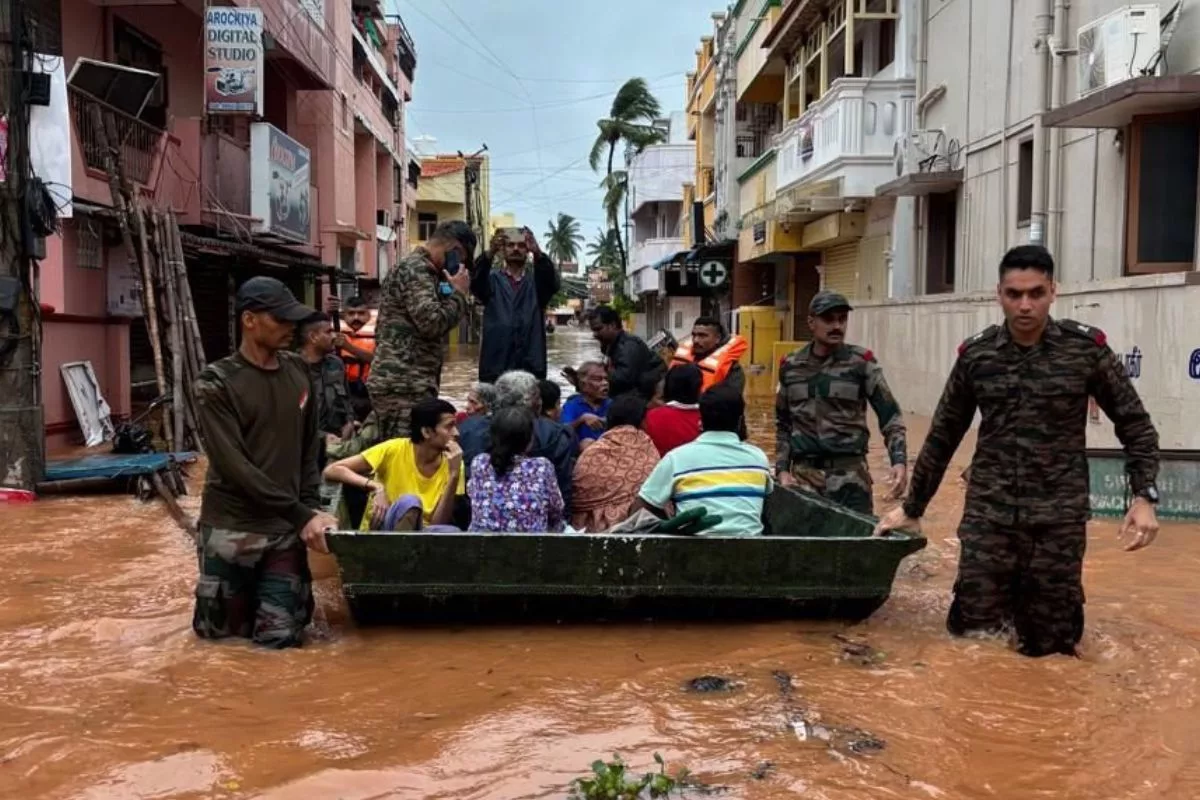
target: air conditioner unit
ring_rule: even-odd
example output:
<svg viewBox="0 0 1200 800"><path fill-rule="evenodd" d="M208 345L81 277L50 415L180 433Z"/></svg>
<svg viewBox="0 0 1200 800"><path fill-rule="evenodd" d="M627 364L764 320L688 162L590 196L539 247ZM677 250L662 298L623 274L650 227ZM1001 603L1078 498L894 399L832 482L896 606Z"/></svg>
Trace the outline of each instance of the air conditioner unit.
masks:
<svg viewBox="0 0 1200 800"><path fill-rule="evenodd" d="M1159 5L1146 3L1122 7L1078 29L1078 76L1079 96L1083 97L1112 85L1143 75L1161 47Z"/></svg>

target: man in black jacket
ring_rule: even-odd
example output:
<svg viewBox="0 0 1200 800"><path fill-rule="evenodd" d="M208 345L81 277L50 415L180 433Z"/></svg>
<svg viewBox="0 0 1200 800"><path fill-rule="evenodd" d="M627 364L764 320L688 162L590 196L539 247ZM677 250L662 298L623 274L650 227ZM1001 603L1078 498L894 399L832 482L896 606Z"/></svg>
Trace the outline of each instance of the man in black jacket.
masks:
<svg viewBox="0 0 1200 800"><path fill-rule="evenodd" d="M653 399L656 390L666 371L666 363L651 350L642 339L623 330L622 320L615 310L607 306L599 306L591 313L590 324L594 336L600 343L602 352L605 357L609 383L609 396L613 398L632 391L641 395L647 401Z"/></svg>
<svg viewBox="0 0 1200 800"><path fill-rule="evenodd" d="M484 307L481 350L479 360L479 380L493 384L502 373L513 370L527 371L543 381L547 372L547 348L544 310L559 289L559 277L555 265L540 249L532 232L524 227L521 238L510 237L502 230L493 235L490 250L477 259L471 273L471 292ZM502 269L493 268L498 257L503 257ZM532 253L532 275L527 267Z"/></svg>

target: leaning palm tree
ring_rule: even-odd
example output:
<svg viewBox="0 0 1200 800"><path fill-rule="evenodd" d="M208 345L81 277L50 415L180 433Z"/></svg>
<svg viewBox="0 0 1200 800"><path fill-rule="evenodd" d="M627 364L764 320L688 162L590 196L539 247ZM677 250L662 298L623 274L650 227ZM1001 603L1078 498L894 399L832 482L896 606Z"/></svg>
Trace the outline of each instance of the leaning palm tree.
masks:
<svg viewBox="0 0 1200 800"><path fill-rule="evenodd" d="M661 113L660 104L650 91L645 80L641 78L633 78L626 82L618 91L612 103L608 117L597 121L599 133L589 154L589 164L594 171L598 171L606 148L608 149L606 180L613 175L613 164L618 145L624 143L627 156L639 153L650 145L664 140L664 133L653 124ZM627 264L624 243L620 236L619 215L620 202L613 204L606 202L605 208L610 228L617 232L617 245L622 269ZM619 200L624 200L623 191Z"/></svg>
<svg viewBox="0 0 1200 800"><path fill-rule="evenodd" d="M559 212L556 220L548 221L548 229L545 235L547 255L561 268L562 262L573 262L578 259L579 249L585 238L581 232L579 221L573 216Z"/></svg>

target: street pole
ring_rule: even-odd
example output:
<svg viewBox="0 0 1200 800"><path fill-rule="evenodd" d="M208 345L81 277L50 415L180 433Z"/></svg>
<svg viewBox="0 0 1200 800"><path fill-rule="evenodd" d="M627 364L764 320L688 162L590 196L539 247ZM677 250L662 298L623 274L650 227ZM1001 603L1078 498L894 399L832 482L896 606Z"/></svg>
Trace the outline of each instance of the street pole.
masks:
<svg viewBox="0 0 1200 800"><path fill-rule="evenodd" d="M9 69L1 87L2 109L7 125L7 147L3 161L4 179L0 187L0 487L32 491L43 478L45 466L43 413L40 395L40 315L37 305L36 270L29 251L34 244L24 201L30 172L29 105L25 97L26 61L25 9L23 0L6 0L9 30L0 32L0 58Z"/></svg>

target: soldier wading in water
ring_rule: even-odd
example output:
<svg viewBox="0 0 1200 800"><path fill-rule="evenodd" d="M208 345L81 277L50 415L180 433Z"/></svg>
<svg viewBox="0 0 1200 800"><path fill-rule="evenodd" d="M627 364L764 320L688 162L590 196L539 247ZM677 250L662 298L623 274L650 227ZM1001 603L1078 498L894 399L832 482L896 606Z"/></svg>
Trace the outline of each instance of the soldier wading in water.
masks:
<svg viewBox="0 0 1200 800"><path fill-rule="evenodd" d="M866 414L868 404L875 410L892 465L890 477L892 499L899 499L906 485L906 431L901 411L871 351L844 342L851 306L843 295L830 291L817 292L810 304L808 323L813 335L812 343L788 355L780 364L776 411L776 471L780 485L812 491L864 515L873 513L872 480L866 461L869 435Z"/></svg>
<svg viewBox="0 0 1200 800"><path fill-rule="evenodd" d="M977 409L981 419L960 529L961 555L947 626L951 634L1002 633L1015 636L1016 648L1024 655L1075 654L1084 623L1081 575L1089 513L1089 472L1086 450L1087 399L1092 396L1112 422L1125 451L1133 499L1121 529L1131 551L1151 544L1158 532L1156 479L1159 466L1158 435L1120 361L1099 329L1048 315L1056 294L1053 259L1044 247L1029 245L1012 248L1000 263L998 293L1006 324L992 326L962 343L914 469L908 499L878 522L876 535L898 528L916 529Z"/></svg>

